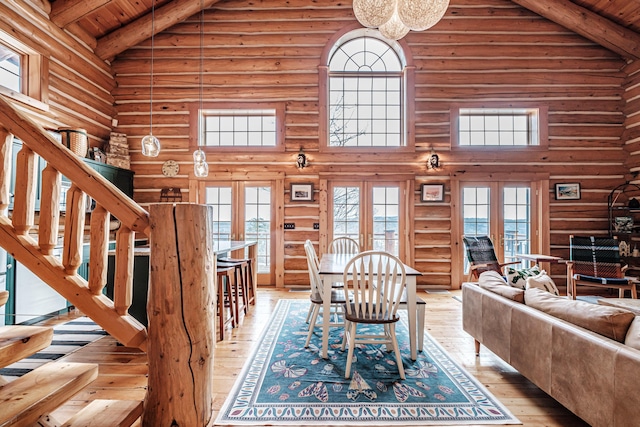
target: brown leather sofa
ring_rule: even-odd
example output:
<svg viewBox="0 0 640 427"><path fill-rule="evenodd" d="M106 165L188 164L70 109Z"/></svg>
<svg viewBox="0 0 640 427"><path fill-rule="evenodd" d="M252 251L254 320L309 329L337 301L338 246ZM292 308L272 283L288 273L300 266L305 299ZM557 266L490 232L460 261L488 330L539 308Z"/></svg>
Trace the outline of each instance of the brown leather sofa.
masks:
<svg viewBox="0 0 640 427"><path fill-rule="evenodd" d="M482 344L575 414L594 427L640 427L640 346L637 341L640 336L640 318L625 310L612 312L625 318L610 330L607 323L605 328L615 340L555 316L571 319L576 312L581 316L581 311L594 310L600 315L604 306L569 300L546 293L538 289L521 290L509 287L497 288L495 284L464 283L462 287L463 311L463 329L475 339L478 351ZM532 306L539 307L556 315L550 315ZM603 317L609 321L612 317L606 312ZM570 305L575 303L586 304L590 307ZM589 314L586 320L590 323L594 315ZM553 306L551 310L546 310L548 305Z"/></svg>

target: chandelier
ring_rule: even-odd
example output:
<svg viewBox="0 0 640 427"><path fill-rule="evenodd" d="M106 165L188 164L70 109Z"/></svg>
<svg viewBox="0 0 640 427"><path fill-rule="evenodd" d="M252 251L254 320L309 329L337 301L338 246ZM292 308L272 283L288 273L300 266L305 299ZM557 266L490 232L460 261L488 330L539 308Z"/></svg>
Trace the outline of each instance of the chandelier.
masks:
<svg viewBox="0 0 640 427"><path fill-rule="evenodd" d="M388 39L397 40L405 36L410 30L417 31L423 31L435 25L444 15L449 4L449 0L353 0L353 8L356 18L363 26L371 28L378 28L382 35Z"/></svg>

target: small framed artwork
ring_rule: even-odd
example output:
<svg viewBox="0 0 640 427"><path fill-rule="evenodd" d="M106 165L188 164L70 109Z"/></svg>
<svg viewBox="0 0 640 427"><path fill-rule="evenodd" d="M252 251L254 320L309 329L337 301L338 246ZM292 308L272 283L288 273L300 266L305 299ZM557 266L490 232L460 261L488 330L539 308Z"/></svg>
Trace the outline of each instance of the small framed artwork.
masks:
<svg viewBox="0 0 640 427"><path fill-rule="evenodd" d="M555 200L577 200L581 198L580 187L580 183L556 183L555 186Z"/></svg>
<svg viewBox="0 0 640 427"><path fill-rule="evenodd" d="M302 183L300 184L291 184L290 195L291 201L313 201L313 184L309 183Z"/></svg>
<svg viewBox="0 0 640 427"><path fill-rule="evenodd" d="M444 201L444 184L421 184L421 202L440 202Z"/></svg>

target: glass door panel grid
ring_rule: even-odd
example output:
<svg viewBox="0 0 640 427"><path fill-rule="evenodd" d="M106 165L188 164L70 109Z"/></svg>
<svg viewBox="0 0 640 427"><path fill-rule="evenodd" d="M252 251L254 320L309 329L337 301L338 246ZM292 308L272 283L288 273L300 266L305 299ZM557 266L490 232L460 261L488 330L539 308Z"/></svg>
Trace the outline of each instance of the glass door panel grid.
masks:
<svg viewBox="0 0 640 427"><path fill-rule="evenodd" d="M245 240L257 241L257 255L258 273L270 273L271 233L271 189L268 187L245 187Z"/></svg>
<svg viewBox="0 0 640 427"><path fill-rule="evenodd" d="M517 261L517 254L530 253L531 230L530 203L530 188L526 187L504 187L503 192L504 242L504 252L505 262Z"/></svg>
<svg viewBox="0 0 640 427"><path fill-rule="evenodd" d="M345 236L349 237L359 242L360 232L360 188L356 186L352 187L334 187L333 194L333 238Z"/></svg>
<svg viewBox="0 0 640 427"><path fill-rule="evenodd" d="M485 235L490 236L490 187L465 187L463 190L463 235L467 237ZM462 248L465 250L464 261L464 273L468 275L469 269L469 262L466 253L466 248Z"/></svg>
<svg viewBox="0 0 640 427"><path fill-rule="evenodd" d="M232 204L232 192L231 187L207 187L205 194L205 203L213 207L213 221L211 226L212 232L212 236L214 240L232 240L231 232Z"/></svg>
<svg viewBox="0 0 640 427"><path fill-rule="evenodd" d="M373 240L372 249L377 250L386 251L395 255L399 254L399 241L398 230L399 226L398 222L399 218L399 189L396 187L373 187Z"/></svg>

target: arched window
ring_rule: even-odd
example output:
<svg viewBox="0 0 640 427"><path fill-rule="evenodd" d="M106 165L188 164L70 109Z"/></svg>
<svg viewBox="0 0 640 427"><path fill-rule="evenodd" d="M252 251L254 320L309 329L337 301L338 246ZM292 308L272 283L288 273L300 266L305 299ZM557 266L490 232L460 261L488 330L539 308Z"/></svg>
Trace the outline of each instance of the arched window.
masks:
<svg viewBox="0 0 640 427"><path fill-rule="evenodd" d="M376 30L360 29L347 33L334 44L328 56L327 89L327 146L332 147L401 147L407 145L405 118L407 113L405 107L406 63L403 51L399 43L383 39Z"/></svg>

